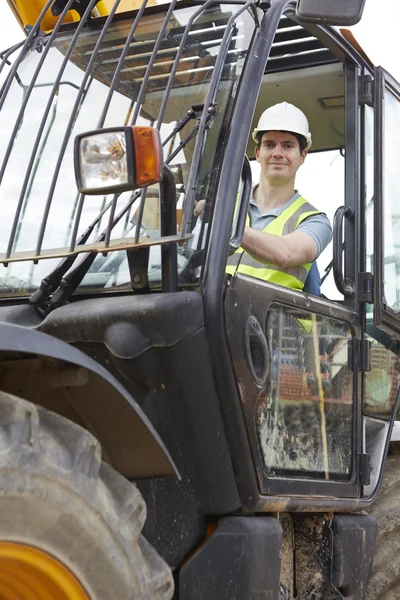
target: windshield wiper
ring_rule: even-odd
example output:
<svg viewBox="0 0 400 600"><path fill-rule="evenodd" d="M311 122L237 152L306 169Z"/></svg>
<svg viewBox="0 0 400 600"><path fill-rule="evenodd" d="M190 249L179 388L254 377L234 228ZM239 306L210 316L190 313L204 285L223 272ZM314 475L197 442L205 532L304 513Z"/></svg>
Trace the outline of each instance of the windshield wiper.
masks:
<svg viewBox="0 0 400 600"><path fill-rule="evenodd" d="M36 306L39 306L48 300L50 296L58 287L63 277L71 267L78 256L74 255L63 258L52 272L42 280L39 289L35 291L29 299L29 303ZM92 233L105 214L114 202L114 197L103 209L83 233L77 241L77 246L86 243ZM137 192L136 191L134 200L141 194Z"/></svg>
<svg viewBox="0 0 400 600"><path fill-rule="evenodd" d="M90 252L81 254L75 268L69 270L61 280L58 288L51 298L49 308L50 310L67 302L70 297L79 285L97 256L98 252ZM131 207L134 202L140 196L141 191L132 194L130 199L113 221L112 226L113 228L119 222ZM107 226L96 240L96 243L102 243L105 239L110 226Z"/></svg>
<svg viewBox="0 0 400 600"><path fill-rule="evenodd" d="M83 254L73 270L72 268L78 256L74 255L63 258L54 270L42 280L39 289L35 291L29 299L30 304L39 307L48 302L52 294L55 294L50 303L50 310L66 302L79 285L97 256L97 251ZM168 157L164 163L169 164L197 133L199 128L199 122L205 104L194 104L177 124L163 143L164 147L194 118L197 122L186 137ZM85 244L92 233L104 215L116 202L116 196L113 197L96 218L80 237L77 242L77 246ZM108 230L112 230L129 209L133 203L141 194L142 190L134 192L126 205L113 221L111 227L107 227L96 241L100 242L104 241ZM219 107L215 104L208 108L207 125L209 126L217 113Z"/></svg>

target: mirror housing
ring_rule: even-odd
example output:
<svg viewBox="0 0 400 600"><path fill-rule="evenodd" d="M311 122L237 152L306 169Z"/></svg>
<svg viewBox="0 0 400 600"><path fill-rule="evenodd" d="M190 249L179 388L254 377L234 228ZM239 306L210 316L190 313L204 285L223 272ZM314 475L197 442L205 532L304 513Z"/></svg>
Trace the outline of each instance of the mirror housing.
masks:
<svg viewBox="0 0 400 600"><path fill-rule="evenodd" d="M159 131L151 127L131 126L94 130L77 135L75 139L74 156L75 177L79 192L86 195L115 194L149 186L162 180L163 168L163 158L161 141Z"/></svg>
<svg viewBox="0 0 400 600"><path fill-rule="evenodd" d="M360 21L364 8L365 0L298 0L296 8L296 14L300 21L311 23L325 25L348 26L354 25Z"/></svg>

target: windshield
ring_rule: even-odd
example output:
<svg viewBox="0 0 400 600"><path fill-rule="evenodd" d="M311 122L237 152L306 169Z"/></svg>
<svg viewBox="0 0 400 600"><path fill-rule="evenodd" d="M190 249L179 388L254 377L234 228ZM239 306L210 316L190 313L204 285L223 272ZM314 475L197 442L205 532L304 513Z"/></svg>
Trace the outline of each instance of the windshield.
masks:
<svg viewBox="0 0 400 600"><path fill-rule="evenodd" d="M196 142L196 133L229 18L237 12L237 7L226 5L204 9L197 6L172 11L143 95L139 94L166 11L143 16L132 36L132 18L110 24L96 52L101 27L82 30L72 48L73 31L58 35L43 61L43 51L32 50L20 65L0 113L0 149L1 173L0 199L3 209L0 225L0 253L17 253L34 249L40 241L42 249L69 248L92 223L93 230L87 242L95 242L108 222L110 210L100 217L112 196L87 196L83 199L77 194L73 165L73 143L76 134L98 128L136 124L151 125L159 128L164 145L164 156L176 178L178 231L187 193L187 185ZM237 85L254 28L253 17L247 12L242 12L234 21L206 128L196 181L196 199L205 198L216 177L215 160L223 126ZM42 279L57 266L59 259L47 259L36 262L32 261L12 262L0 275L0 295L28 295L38 287ZM116 287L131 287L125 251L97 256L81 284L80 290L100 290ZM116 239L134 235L141 199L129 192L119 195L114 212L122 215L111 235ZM196 281L198 269L186 270L190 255L203 246L207 227L200 227L194 217L188 227L188 233L198 226L191 241L179 246L178 259L182 283ZM152 239L160 236L159 188L148 189L139 235ZM150 285L158 286L161 275L160 246L153 246L150 251L149 270ZM175 76L172 82L171 72L187 25L192 18ZM166 102L164 93L170 83L171 89ZM192 118L184 119L193 107ZM90 76L84 75L90 65ZM96 61L89 62L95 52ZM44 215L46 224L44 231L42 226Z"/></svg>

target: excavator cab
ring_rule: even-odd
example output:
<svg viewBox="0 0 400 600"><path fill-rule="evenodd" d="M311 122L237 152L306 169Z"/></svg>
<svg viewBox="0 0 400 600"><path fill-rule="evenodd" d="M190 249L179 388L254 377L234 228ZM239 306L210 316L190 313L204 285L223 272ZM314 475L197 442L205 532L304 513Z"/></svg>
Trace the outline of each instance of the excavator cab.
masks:
<svg viewBox="0 0 400 600"><path fill-rule="evenodd" d="M32 3L10 2L27 34L25 42L3 54L0 70L9 71L0 91L0 195L4 208L0 226L0 261L5 267L0 283L0 324L37 337L37 353L48 338L60 345L42 372L32 346L4 349L2 389L9 407L18 395L43 424L49 449L61 438L59 457L68 494L75 487L90 521L102 508L90 504L87 481L96 474L96 501L103 496L113 539L119 541L118 514L122 513L123 545L136 541L122 569L113 569L113 546L101 528L101 569L86 569L70 558L69 549L81 527L70 508L60 535L40 543L34 528L24 542L48 551L71 571L89 598L174 598L195 600L268 598L379 598L398 584L383 570L385 546L397 548L398 535L384 525L398 498L393 495L399 475L391 439L398 403L400 317L398 313L395 189L396 128L400 86L384 69L374 67L345 26L359 21L365 2L298 0L141 3L133 8L125 2L62 0ZM290 289L240 273L226 274L227 257L241 245L252 187L258 178L250 134L263 110L281 101L292 102L308 115L314 145L297 179L302 195L333 219L333 242L320 258L321 297ZM70 379L57 376L57 394L21 374L62 372L62 347L86 370ZM119 403L100 380L85 377L95 364L119 393ZM68 427L74 430L74 447L86 447L83 463L70 450ZM386 510L378 505L385 464L390 475L384 482ZM18 542L23 533L0 527L0 536ZM97 555L85 529L84 546L93 565ZM57 416L55 431L41 406ZM36 481L43 481L47 466L39 464ZM196 211L199 201L205 207L200 219ZM29 502L23 508L30 523Z"/></svg>

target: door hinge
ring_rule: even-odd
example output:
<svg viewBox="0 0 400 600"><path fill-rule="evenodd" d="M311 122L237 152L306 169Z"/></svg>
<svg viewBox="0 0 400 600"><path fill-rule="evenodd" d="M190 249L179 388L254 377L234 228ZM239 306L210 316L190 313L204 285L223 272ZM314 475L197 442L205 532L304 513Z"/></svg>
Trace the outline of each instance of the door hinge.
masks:
<svg viewBox="0 0 400 600"><path fill-rule="evenodd" d="M134 291L138 293L146 294L150 292L148 276L149 256L149 246L144 246L131 250L126 250L126 255L127 255L129 271L131 280L131 286Z"/></svg>
<svg viewBox="0 0 400 600"><path fill-rule="evenodd" d="M373 293L374 279L372 273L368 272L360 272L358 275L358 293L359 301L371 304L374 302Z"/></svg>
<svg viewBox="0 0 400 600"><path fill-rule="evenodd" d="M359 103L363 105L367 105L373 108L374 96L374 82L373 77L369 75L359 76L359 91L358 89L359 97Z"/></svg>
<svg viewBox="0 0 400 600"><path fill-rule="evenodd" d="M360 453L356 456L358 456L358 467L359 481L360 485L364 485L366 486L370 485L371 473L370 455L365 453Z"/></svg>
<svg viewBox="0 0 400 600"><path fill-rule="evenodd" d="M370 371L371 367L371 342L367 340L352 339L348 344L348 368L351 372L356 370L360 371ZM358 360L356 361L356 355Z"/></svg>

